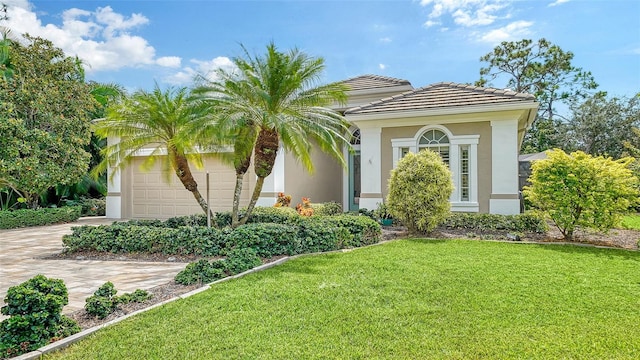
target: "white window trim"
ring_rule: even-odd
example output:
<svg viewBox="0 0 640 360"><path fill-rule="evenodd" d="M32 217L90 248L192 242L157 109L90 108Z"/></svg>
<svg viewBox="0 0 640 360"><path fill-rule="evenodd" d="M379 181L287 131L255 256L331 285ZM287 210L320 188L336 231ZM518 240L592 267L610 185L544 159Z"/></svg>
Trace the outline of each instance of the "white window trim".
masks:
<svg viewBox="0 0 640 360"><path fill-rule="evenodd" d="M423 127L417 131L414 137L410 138L402 138L392 139L393 168L396 168L398 162L402 156L402 148L409 148L409 152L417 153L419 140L423 133L430 130L437 130L441 131L447 135L449 139L449 161L453 176L453 180L454 190L450 199L452 211L469 212L479 212L478 195L478 167L477 169L478 146L480 135L453 135L446 127L439 125L429 125ZM461 195L459 187L461 180L459 168L460 164L460 146L468 146L469 150L469 201L460 201Z"/></svg>

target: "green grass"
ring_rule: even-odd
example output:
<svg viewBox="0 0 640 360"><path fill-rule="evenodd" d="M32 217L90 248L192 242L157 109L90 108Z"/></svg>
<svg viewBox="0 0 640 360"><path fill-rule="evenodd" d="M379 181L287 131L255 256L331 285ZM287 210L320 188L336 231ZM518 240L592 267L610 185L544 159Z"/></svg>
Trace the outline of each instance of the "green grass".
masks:
<svg viewBox="0 0 640 360"><path fill-rule="evenodd" d="M46 359L439 359L519 358L536 359L638 359L640 353L640 252L557 245L533 245L459 240L449 241L403 240L344 253L303 257L265 271L217 285L201 294L163 306L98 332L94 335Z"/></svg>
<svg viewBox="0 0 640 360"><path fill-rule="evenodd" d="M632 215L628 215L624 216L622 223L623 228L629 229L640 230L640 215L636 214Z"/></svg>

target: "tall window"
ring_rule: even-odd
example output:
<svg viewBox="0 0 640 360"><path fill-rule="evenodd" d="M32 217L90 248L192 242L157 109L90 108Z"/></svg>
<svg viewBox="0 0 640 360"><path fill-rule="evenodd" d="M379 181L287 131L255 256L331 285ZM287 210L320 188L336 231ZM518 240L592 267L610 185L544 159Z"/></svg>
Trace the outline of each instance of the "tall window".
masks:
<svg viewBox="0 0 640 360"><path fill-rule="evenodd" d="M418 150L427 149L439 153L444 163L449 164L449 154L450 148L449 143L449 139L445 133L439 130L435 129L431 129L422 134L419 140L418 145Z"/></svg>
<svg viewBox="0 0 640 360"><path fill-rule="evenodd" d="M459 183L460 190L460 201L469 201L470 185L469 176L470 178L469 150L469 146L460 146L460 185Z"/></svg>

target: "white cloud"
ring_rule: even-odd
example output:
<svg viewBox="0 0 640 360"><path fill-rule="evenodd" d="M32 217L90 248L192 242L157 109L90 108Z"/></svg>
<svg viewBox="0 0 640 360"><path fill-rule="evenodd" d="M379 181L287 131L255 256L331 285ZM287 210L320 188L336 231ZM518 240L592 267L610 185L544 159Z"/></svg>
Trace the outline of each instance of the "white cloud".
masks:
<svg viewBox="0 0 640 360"><path fill-rule="evenodd" d="M181 58L179 57L174 56L170 56L168 57L161 57L156 60L156 63L161 66L166 67L170 67L175 68L180 67L181 63Z"/></svg>
<svg viewBox="0 0 640 360"><path fill-rule="evenodd" d="M385 70L387 66L384 64L380 63L378 66L380 70Z"/></svg>
<svg viewBox="0 0 640 360"><path fill-rule="evenodd" d="M164 78L163 80L168 83L175 85L183 85L191 83L198 74L210 80L215 80L215 71L218 69L222 69L226 71L232 71L236 69L235 64L227 57L217 57L208 61L193 59L189 61L195 65L193 67L187 66L180 71Z"/></svg>
<svg viewBox="0 0 640 360"><path fill-rule="evenodd" d="M389 37L382 37L384 38L380 38L379 41L383 43L388 43L392 42L392 39Z"/></svg>
<svg viewBox="0 0 640 360"><path fill-rule="evenodd" d="M548 5L548 7L551 7L559 5L567 2L571 0L557 0L553 2Z"/></svg>
<svg viewBox="0 0 640 360"><path fill-rule="evenodd" d="M499 43L503 41L510 41L526 37L532 33L529 29L533 24L533 22L520 20L513 22L501 28L495 29L488 32L481 36L480 35L480 40L488 43L495 44Z"/></svg>
<svg viewBox="0 0 640 360"><path fill-rule="evenodd" d="M480 25L488 25L493 23L500 17L507 17L511 15L507 14L499 14L507 5L506 0L421 0L420 4L426 7L431 6L432 8L425 26L429 27L441 23L436 20L448 14L456 24L468 27Z"/></svg>
<svg viewBox="0 0 640 360"><path fill-rule="evenodd" d="M4 0L9 8L9 19L6 24L14 33L21 34L28 33L33 36L37 36L49 39L58 47L62 48L67 55L80 57L89 72L94 71L112 70L128 67L136 67L144 65L156 65L166 67L179 67L180 59L172 56L157 58L155 48L149 44L147 40L139 36L131 35L129 31L149 23L148 19L141 14L132 14L128 16L117 13L109 6L99 7L92 11L74 8L65 10L62 14L62 24L43 24L34 8L27 0Z"/></svg>
<svg viewBox="0 0 640 360"><path fill-rule="evenodd" d="M426 27L430 27L434 26L442 24L441 23L441 22L429 20L424 23L425 28Z"/></svg>

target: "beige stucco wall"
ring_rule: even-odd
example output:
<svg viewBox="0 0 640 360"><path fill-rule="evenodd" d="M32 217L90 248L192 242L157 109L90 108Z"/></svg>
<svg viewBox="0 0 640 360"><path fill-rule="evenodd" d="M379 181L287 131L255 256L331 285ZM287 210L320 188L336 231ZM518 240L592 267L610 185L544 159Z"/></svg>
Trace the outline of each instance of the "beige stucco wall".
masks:
<svg viewBox="0 0 640 360"><path fill-rule="evenodd" d="M167 182L165 174L158 161L149 171L140 170L140 166L146 157L137 157L122 173L122 218L155 218L164 219L176 216L203 213L191 192L186 190L175 174L171 172L171 180ZM191 163L191 169L201 194L206 200L206 172L210 172L210 203L212 211L231 211L235 184L235 173L232 167L224 164L218 159L205 155L203 169L198 169ZM252 172L245 176L242 194L241 206L247 206L256 179Z"/></svg>
<svg viewBox="0 0 640 360"><path fill-rule="evenodd" d="M334 201L340 203L342 202L342 186L343 170L338 161L314 147L312 153L312 162L314 169L312 175L307 171L303 164L299 162L289 153L285 153L285 193L292 196L292 207L301 202L301 197L309 197L312 203L316 203Z"/></svg>
<svg viewBox="0 0 640 360"><path fill-rule="evenodd" d="M491 126L489 121L442 124L431 121L425 121L424 125L399 127L390 127L382 128L381 141L381 175L382 193L386 197L388 190L388 182L393 165L392 139L403 138L412 138L425 125L439 125L444 126L454 135L480 135L478 146L478 200L480 212L489 212L489 200L491 192Z"/></svg>

